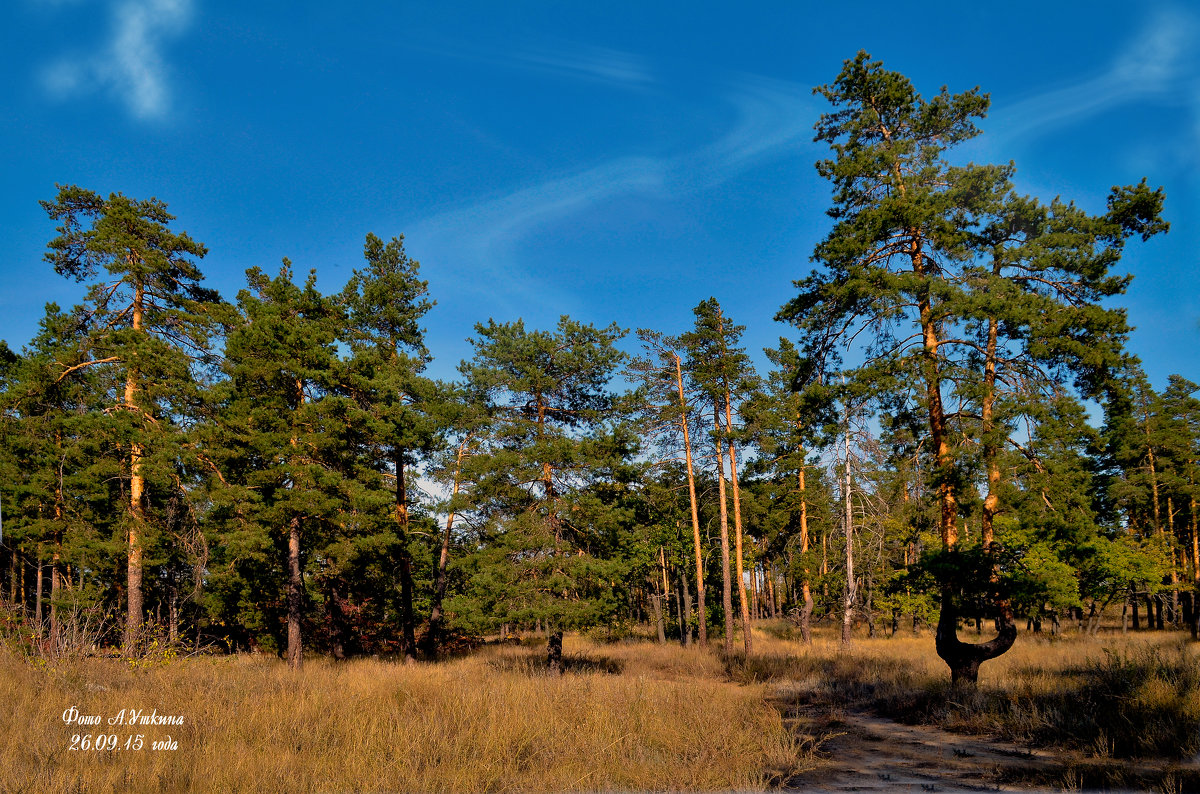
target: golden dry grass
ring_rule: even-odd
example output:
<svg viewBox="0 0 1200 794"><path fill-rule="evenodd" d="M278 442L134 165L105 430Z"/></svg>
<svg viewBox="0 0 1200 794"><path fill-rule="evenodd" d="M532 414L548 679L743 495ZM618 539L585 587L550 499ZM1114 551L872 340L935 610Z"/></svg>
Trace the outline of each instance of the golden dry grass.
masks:
<svg viewBox="0 0 1200 794"><path fill-rule="evenodd" d="M567 637L568 673L558 679L545 674L542 647L496 646L445 664L408 666L368 659L339 663L314 659L296 676L274 658L246 656L193 658L133 667L114 658L32 662L0 647L0 791L417 791L627 791L760 789L781 782L812 763L812 741L788 732L775 706L801 703L823 709L868 708L899 719L1053 746L1074 746L1101 757L1190 753L1200 722L1200 667L1195 646L1167 633L1052 639L1021 636L1013 651L983 666L977 692L952 691L930 635L860 638L845 652L832 633L819 632L812 647L776 637L782 627L762 624L751 659L642 641L599 645L577 637ZM66 726L60 716L71 707L107 718L129 708L184 715L184 726ZM145 735L142 750L70 750L72 735ZM177 750L149 749L168 734L179 745ZM1104 726L1127 725L1122 734Z"/></svg>
<svg viewBox="0 0 1200 794"><path fill-rule="evenodd" d="M444 664L405 666L373 659L341 663L313 660L294 676L277 660L261 657L196 658L133 670L118 660L91 659L35 665L0 649L0 791L30 791L585 791L758 789L795 771L807 759L806 750L784 728L779 714L765 702L765 687L734 685L721 675L721 662L705 652L647 645L598 647L567 638L572 670L558 679L543 674L537 649L494 649ZM73 705L82 713L109 717L131 708L185 717L184 726L96 727L63 724L62 712ZM117 734L122 747L128 735L145 734L143 750L69 750L73 734ZM178 743L178 750L151 750L150 743L168 736Z"/></svg>

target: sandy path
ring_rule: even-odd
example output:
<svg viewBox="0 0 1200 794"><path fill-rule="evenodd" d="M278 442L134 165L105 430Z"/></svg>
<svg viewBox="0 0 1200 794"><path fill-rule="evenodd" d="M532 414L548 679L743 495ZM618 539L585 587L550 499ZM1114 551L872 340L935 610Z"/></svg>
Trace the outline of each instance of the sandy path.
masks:
<svg viewBox="0 0 1200 794"><path fill-rule="evenodd" d="M934 728L906 725L861 712L846 711L831 719L793 708L791 714L785 711L785 720L794 723L798 730L812 731L815 723L825 737L820 746L820 755L826 759L821 767L791 784L798 790L817 792L867 791L936 791L940 792L1030 790L1000 783L1035 771L1052 778L1065 768L1063 761L1049 754L982 738L953 734Z"/></svg>
<svg viewBox="0 0 1200 794"><path fill-rule="evenodd" d="M772 700L789 726L799 735L814 737L819 744L818 756L823 760L818 768L789 782L788 790L810 792L881 791L913 791L920 792L1105 790L1110 791L1200 791L1200 758L1178 763L1157 759L1125 760L1087 758L1081 753L1030 748L986 737L952 733L934 727L899 723L860 709L828 706L812 702L803 683L793 681L791 685L777 685Z"/></svg>

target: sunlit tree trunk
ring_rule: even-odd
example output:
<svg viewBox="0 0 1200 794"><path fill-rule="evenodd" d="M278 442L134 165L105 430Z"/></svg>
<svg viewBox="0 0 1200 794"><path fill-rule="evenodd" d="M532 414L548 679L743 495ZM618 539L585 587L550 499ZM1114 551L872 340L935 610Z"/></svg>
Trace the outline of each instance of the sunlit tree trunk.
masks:
<svg viewBox="0 0 1200 794"><path fill-rule="evenodd" d="M803 460L798 473L798 486L800 493L800 550L802 557L802 569L801 592L803 603L800 613L800 626L802 638L805 644L811 645L812 641L811 632L811 617L814 605L811 589L810 574L807 561L810 543L808 524L805 470Z"/></svg>
<svg viewBox="0 0 1200 794"><path fill-rule="evenodd" d="M130 507L128 535L127 591L126 595L127 609L124 637L124 646L127 654L135 654L142 622L143 606L142 584L143 580L143 554L140 534L144 521L143 503L144 481L142 470L143 446L135 441L130 444ZM138 388L139 371L136 362L129 362L126 374L124 408L135 415L139 412L136 400ZM143 331L144 286L139 282L135 284L131 327L135 335Z"/></svg>
<svg viewBox="0 0 1200 794"><path fill-rule="evenodd" d="M731 655L733 648L733 618L732 587L730 569L730 545L729 540L723 445L721 438L720 411L719 406L715 405L713 411L716 460L716 470L718 487L720 539L721 543L724 621L724 634L723 643L725 652Z"/></svg>
<svg viewBox="0 0 1200 794"><path fill-rule="evenodd" d="M1191 595L1192 603L1192 618L1190 624L1190 631L1193 639L1197 639L1200 634L1200 531L1198 531L1197 502L1194 496L1190 498L1190 513L1191 523L1190 530L1193 590Z"/></svg>
<svg viewBox="0 0 1200 794"><path fill-rule="evenodd" d="M683 383L681 360L679 354L672 354L675 362L677 384L680 407L680 419L684 442L684 447L688 484L696 569L697 593L698 639L701 647L707 647L707 636L703 556L693 462L688 422L688 408Z"/></svg>
<svg viewBox="0 0 1200 794"><path fill-rule="evenodd" d="M301 520L299 516L293 516L289 522L288 567L289 581L287 601L288 608L287 655L288 667L294 671L299 670L302 664L302 647L301 624L303 601L303 580L300 555L301 551Z"/></svg>
<svg viewBox="0 0 1200 794"><path fill-rule="evenodd" d="M731 384L727 373L720 375L714 402L718 402L723 391L725 422L725 441L729 464L734 513L734 535L735 541L736 581L745 652L748 656L752 651L753 640L751 630L752 608L748 600L743 548L743 536L740 503L740 492L735 445L732 435L733 428ZM729 359L725 330L725 319L719 306L714 301L716 328L719 350L718 355L723 359ZM718 435L718 468L723 472L724 465L721 461L720 439ZM724 497L722 495L722 521L727 533L727 520L725 513ZM727 619L726 634L730 633ZM714 417L715 426L720 422ZM722 409L716 407L717 413Z"/></svg>
<svg viewBox="0 0 1200 794"><path fill-rule="evenodd" d="M747 655L752 654L751 614L747 600L743 551L743 538L739 483L737 469L735 446L733 440L729 437L727 444L732 490L734 513L736 556L736 571L744 641L744 648ZM732 411L730 390L726 384L725 393L726 432L732 432Z"/></svg>

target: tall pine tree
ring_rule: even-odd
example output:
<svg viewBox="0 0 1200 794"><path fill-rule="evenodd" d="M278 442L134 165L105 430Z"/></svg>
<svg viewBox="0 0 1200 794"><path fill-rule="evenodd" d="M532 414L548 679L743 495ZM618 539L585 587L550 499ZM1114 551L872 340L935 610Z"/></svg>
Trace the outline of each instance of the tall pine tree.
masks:
<svg viewBox="0 0 1200 794"><path fill-rule="evenodd" d="M202 275L196 263L207 249L184 233L172 232L166 205L157 199L135 200L116 192L106 197L75 186L61 186L56 200L41 203L51 218L60 223L57 237L50 241L45 258L59 274L81 281L92 281L86 303L86 358L73 363L61 362L58 378L67 378L87 368L105 366L119 373L105 399L105 413L110 419L109 439L125 449L127 494L123 525L127 540L125 644L127 651L134 652L143 618L144 557L156 534L147 514L151 503L176 490L176 465L180 458L180 422L195 412L197 368L210 363L209 339L218 310L218 294L201 286Z"/></svg>

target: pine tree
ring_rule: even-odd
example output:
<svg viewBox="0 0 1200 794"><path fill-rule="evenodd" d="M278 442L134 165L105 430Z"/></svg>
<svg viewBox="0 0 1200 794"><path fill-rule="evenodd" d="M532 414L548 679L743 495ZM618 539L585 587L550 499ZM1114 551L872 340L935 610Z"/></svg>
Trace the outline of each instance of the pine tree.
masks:
<svg viewBox="0 0 1200 794"><path fill-rule="evenodd" d="M723 603L725 614L725 630L724 645L726 653L732 653L732 585L729 567L730 557L724 462L729 461L734 513L736 577L745 651L748 656L752 651L752 637L748 599L744 577L743 533L732 404L753 389L754 376L745 352L737 345L745 326L735 325L724 316L718 302L711 297L694 308L696 320L694 329L679 338L687 351L688 376L703 395L712 412L722 549Z"/></svg>
<svg viewBox="0 0 1200 794"><path fill-rule="evenodd" d="M485 401L467 388L444 387L440 404L448 444L435 459L431 474L448 492L448 497L438 508L446 514L434 567L429 624L423 643L425 656L435 660L439 654L447 617L444 606L450 582L450 559L455 540L456 522L472 520L472 496L480 476L486 477L486 465L479 467L476 463L485 462L483 445L488 439L489 423Z"/></svg>
<svg viewBox="0 0 1200 794"><path fill-rule="evenodd" d="M407 661L415 660L416 646L410 520L409 471L440 443L437 413L438 392L433 382L421 374L430 358L423 340L422 317L432 307L426 281L419 279L419 263L406 256L402 236L386 243L369 233L364 246L367 268L356 270L340 297L348 312L348 322L342 336L349 348L349 391L364 414L371 467L389 470L394 484L393 503L401 598L401 649Z"/></svg>
<svg viewBox="0 0 1200 794"><path fill-rule="evenodd" d="M479 477L474 500L491 519L491 535L475 559L470 596L477 611L490 615L493 622L544 623L548 628L548 664L553 671L561 671L563 630L597 623L615 608L611 592L621 578L611 554L620 513L604 503L603 484L619 485L621 468L631 452L631 441L613 426L616 404L607 384L625 357L614 346L624 333L614 325L600 329L562 317L554 331L527 331L523 322L476 324L475 356L460 367L472 387L487 395L493 420L486 475Z"/></svg>
<svg viewBox="0 0 1200 794"><path fill-rule="evenodd" d="M159 199L133 200L115 192L107 198L75 186L61 186L55 202L41 202L51 218L61 223L45 257L58 273L82 282L100 277L88 290L86 313L86 360L62 364L57 378L68 378L88 368L104 366L120 372L119 386L106 397L112 432L126 450L128 493L124 522L127 539L125 648L134 653L143 617L144 560L154 529L148 522L147 503L174 489L174 466L180 451L179 421L191 414L196 397L196 369L210 362L209 338L218 309L218 294L201 286L202 276L195 262L204 256L207 249L184 233L173 233L168 226L174 219Z"/></svg>
<svg viewBox="0 0 1200 794"><path fill-rule="evenodd" d="M772 528L768 535L778 537L789 558L789 568L798 567L801 605L797 614L803 642L811 644L811 618L814 606L812 584L814 563L811 552L812 530L809 523L821 513L811 509L822 500L819 495L814 500L814 473L808 458L817 441L821 427L829 421L818 412L818 406L807 400L803 393L803 364L795 347L790 341L781 338L777 349L766 349L767 357L775 367L764 384L750 396L742 411L746 418L748 432L760 452L760 470L773 481L781 484L781 492L772 502Z"/></svg>
<svg viewBox="0 0 1200 794"><path fill-rule="evenodd" d="M48 600L38 586L34 617L37 631L45 630L52 650L61 650L60 608L84 605L84 595L76 589L68 598L67 567L87 562L99 569L97 553L106 558L112 553L105 533L115 530L113 522L104 517L120 513L119 491L106 485L119 471L119 461L98 443L102 436L97 406L103 374L97 370L85 370L76 378L59 378L64 362L77 362L84 347L80 338L85 329L81 312L64 313L55 305L49 303L38 334L18 357L5 346L0 352L0 428L3 472L4 542L21 566L33 561L41 583L49 572Z"/></svg>
<svg viewBox="0 0 1200 794"><path fill-rule="evenodd" d="M688 391L685 387L681 354L681 341L647 329L639 329L638 333L647 355L631 362L627 374L640 387L640 421L643 439L660 442L666 455L683 455L688 492L697 588L698 634L700 647L707 647L707 624L702 541L693 461L692 426L699 418L689 402Z"/></svg>
<svg viewBox="0 0 1200 794"><path fill-rule="evenodd" d="M1106 215L1092 217L1057 202L1048 210L1010 196L1011 166L951 166L944 157L947 150L979 133L975 121L985 114L989 100L976 89L952 96L945 88L929 101L917 94L908 80L861 53L847 63L834 83L816 89L835 106L817 124L817 139L829 142L835 157L818 163L818 171L834 183L833 228L813 253L821 268L796 283L801 293L780 311L779 318L796 323L805 334L804 356L826 371L838 366L841 350L866 331L865 362L849 374L898 412L916 403L924 411L938 504L941 545L949 558L960 550L959 503L974 488L970 447L957 442L965 437L982 446L985 474L992 492L998 488L997 452L1008 431L997 385L1031 372L1052 385L1071 372L1081 389L1098 393L1110 379L1124 335L1123 314L1105 311L1097 301L1122 290L1125 280L1107 275L1130 235L1148 236L1166 228L1158 217L1163 195L1142 185L1114 190ZM1008 650L1015 638L1015 627L994 566L987 580L1002 629L995 640L972 646L957 639L956 584L945 582L937 645L956 682L975 683L979 664ZM1001 507L995 498L985 498L986 534ZM975 410L947 410L957 400Z"/></svg>
<svg viewBox="0 0 1200 794"><path fill-rule="evenodd" d="M311 550L322 550L348 506L344 457L362 453L349 439L351 403L335 394L337 367L335 341L345 319L334 301L318 293L313 272L303 287L294 284L288 260L273 280L256 268L247 271L249 289L238 294L238 317L228 332L221 418L207 447L223 481L214 490L214 520L222 523L220 544L231 568L240 568L241 576L216 584L230 602L226 607L238 622L254 621L261 629L276 635L281 617L287 626L284 639L289 667L299 669L303 656L302 626L309 598L305 575L306 562L318 567ZM284 593L282 613L246 616L247 601L277 603L280 590Z"/></svg>

